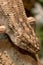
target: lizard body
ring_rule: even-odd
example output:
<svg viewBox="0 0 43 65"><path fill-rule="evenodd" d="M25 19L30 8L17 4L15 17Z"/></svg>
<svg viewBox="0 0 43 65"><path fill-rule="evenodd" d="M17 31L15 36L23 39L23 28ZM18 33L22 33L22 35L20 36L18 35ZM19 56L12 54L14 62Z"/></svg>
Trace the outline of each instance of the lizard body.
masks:
<svg viewBox="0 0 43 65"><path fill-rule="evenodd" d="M39 52L39 42L37 37L33 29L29 23L29 22L27 18L23 4L22 0L0 0L0 7L4 14L5 15L2 15L6 17L8 21L7 22L3 22L3 23L6 27L6 29L5 33L8 34L13 43L19 47L27 51L29 51L33 53L37 53L38 50Z"/></svg>

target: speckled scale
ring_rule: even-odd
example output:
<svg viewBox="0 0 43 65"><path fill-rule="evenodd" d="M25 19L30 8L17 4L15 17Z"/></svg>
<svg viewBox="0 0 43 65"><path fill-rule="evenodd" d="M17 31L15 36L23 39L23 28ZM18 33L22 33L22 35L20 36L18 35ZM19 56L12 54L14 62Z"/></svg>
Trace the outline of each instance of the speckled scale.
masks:
<svg viewBox="0 0 43 65"><path fill-rule="evenodd" d="M33 53L37 53L37 51L39 51L39 43L38 40L36 39L37 37L33 29L30 24L28 24L29 21L28 21L27 16L26 16L22 0L0 0L0 6L3 12L3 14L2 14L3 16L2 19L3 19L4 16L4 19L7 19L7 21L6 20L3 22L6 27L6 32L5 33L8 34L13 43L19 47L27 51L29 51ZM0 12L1 12L1 11ZM4 14L4 15L3 15Z"/></svg>

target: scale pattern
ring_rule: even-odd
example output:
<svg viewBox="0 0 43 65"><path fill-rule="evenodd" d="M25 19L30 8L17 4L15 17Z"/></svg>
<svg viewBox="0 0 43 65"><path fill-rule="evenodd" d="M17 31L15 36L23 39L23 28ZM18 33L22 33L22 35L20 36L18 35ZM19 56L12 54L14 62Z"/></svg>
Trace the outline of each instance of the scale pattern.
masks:
<svg viewBox="0 0 43 65"><path fill-rule="evenodd" d="M13 46L10 42L8 38L6 39L1 39L0 42L0 65L37 65L41 65L39 59L37 55L36 59L37 59L36 61L35 58L34 58L28 54L24 54L27 52L23 53L19 51L21 51L21 49L18 49L15 45ZM32 55L33 55L33 54L32 53ZM38 64L38 63L39 63L40 64Z"/></svg>
<svg viewBox="0 0 43 65"><path fill-rule="evenodd" d="M3 15L6 19L7 17L7 21L2 23L1 26L2 24L6 26L6 32L5 32L10 38L13 43L19 47L23 49L32 53L37 53L39 50L39 42L35 32L34 31L29 22L26 15L23 4L22 0L0 0L0 13L1 11Z"/></svg>

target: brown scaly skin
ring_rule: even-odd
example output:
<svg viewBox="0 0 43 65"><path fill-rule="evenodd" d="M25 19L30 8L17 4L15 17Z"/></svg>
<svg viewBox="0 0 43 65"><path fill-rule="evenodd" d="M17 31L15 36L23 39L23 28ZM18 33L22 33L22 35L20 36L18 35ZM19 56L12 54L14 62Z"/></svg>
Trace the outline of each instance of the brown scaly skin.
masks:
<svg viewBox="0 0 43 65"><path fill-rule="evenodd" d="M37 37L33 29L29 23L29 22L25 13L25 11L23 5L22 0L7 0L9 1L5 0L0 0L0 5L1 11L2 11L4 15L2 15L6 17L8 21L3 23L4 24L6 28L5 34L6 32L7 36L8 34L10 38L14 44L23 49L32 53L37 53L39 50L39 42ZM6 23L7 24L5 24L5 23Z"/></svg>
<svg viewBox="0 0 43 65"><path fill-rule="evenodd" d="M37 60L36 61L38 64L35 65L39 65L39 64L41 65L39 59L38 59L38 54L35 53L38 53L39 50L39 42L33 28L32 28L29 22L33 21L33 19L32 18L27 18L26 14L25 14L25 11L23 6L22 0L0 0L0 11L2 15L2 17L1 17L3 19L3 16L5 20L2 21L2 22L0 22L1 23L1 25L4 25L6 30L4 30L5 32L10 38L14 45L18 46L19 48L23 49L36 55L35 56ZM5 60L5 63L3 63L3 61L2 62L3 64L2 65L4 64L6 65L5 63L6 63L6 58L8 58L9 59L9 56L8 55L6 56L6 52L4 53L2 48L2 57L0 53L0 57L2 58L1 60L3 59L3 60ZM6 49L6 46L4 47L4 50L6 49L6 51L8 50L10 51L11 50L10 54L12 52L12 47L9 47L10 45L8 46L8 42L6 42L7 47L8 46L8 48L10 48L10 49ZM9 64L9 62L8 62L9 60L7 60L7 63L10 65L12 65L12 60L11 60L11 64ZM16 51L13 49L13 51ZM3 42L0 43L2 44ZM25 55L23 57L25 57ZM0 47L3 48L3 47ZM3 21L5 21L3 22ZM3 56L3 55L5 55ZM19 55L19 56L21 56ZM6 19L7 19L7 20ZM0 45L1 46L1 45ZM15 47L14 47L15 48ZM9 52L8 52L9 53ZM5 56L5 57L4 56ZM14 56L13 56L14 57ZM6 58L5 58L6 57ZM5 58L5 59L4 58ZM30 59L29 59L30 60ZM15 64L14 65L15 65Z"/></svg>
<svg viewBox="0 0 43 65"><path fill-rule="evenodd" d="M20 48L19 50L18 47L14 45L12 45L12 42L11 44L8 38L6 39L1 39L0 42L0 65L41 65L39 59L38 55L36 53L34 57L33 55L35 54L28 54L30 53L27 54L26 50L24 54L23 51L24 53L23 49L22 52ZM36 60L35 58L36 56ZM20 51L21 51L21 52L20 53ZM32 58L32 56L33 56L33 57Z"/></svg>
<svg viewBox="0 0 43 65"><path fill-rule="evenodd" d="M30 24L30 25L35 24L35 19L33 17L29 17L27 18ZM5 33L6 29L7 28L3 25L1 26L0 24L0 34L3 33Z"/></svg>
<svg viewBox="0 0 43 65"><path fill-rule="evenodd" d="M7 33L14 44L15 44L21 48L26 50L29 51L34 52L32 53L37 53L39 50L39 42L35 33L33 29L30 25L26 15L25 12L23 5L22 0L16 0L18 1L14 0L7 0L9 1L5 0L0 0L0 7L2 10L4 14L3 16L5 16L8 20L8 22L4 22L3 24L4 24L6 28L7 29L5 33ZM5 23L6 23L7 24L5 24Z"/></svg>

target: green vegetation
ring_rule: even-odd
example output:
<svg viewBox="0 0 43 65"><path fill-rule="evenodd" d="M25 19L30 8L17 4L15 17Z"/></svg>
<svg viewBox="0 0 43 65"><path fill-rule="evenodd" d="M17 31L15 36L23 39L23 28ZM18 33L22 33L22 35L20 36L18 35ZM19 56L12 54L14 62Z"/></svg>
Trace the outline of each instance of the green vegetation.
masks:
<svg viewBox="0 0 43 65"><path fill-rule="evenodd" d="M43 0L37 0L38 1L43 7Z"/></svg>

